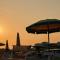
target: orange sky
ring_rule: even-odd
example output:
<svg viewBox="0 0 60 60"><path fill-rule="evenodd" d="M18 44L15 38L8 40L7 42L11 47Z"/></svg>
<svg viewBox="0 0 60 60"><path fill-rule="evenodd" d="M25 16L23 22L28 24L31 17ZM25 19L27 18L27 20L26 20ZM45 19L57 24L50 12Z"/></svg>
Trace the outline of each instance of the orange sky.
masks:
<svg viewBox="0 0 60 60"><path fill-rule="evenodd" d="M39 34L41 35L28 34L26 31L26 27L35 22L43 19L53 18L56 19L54 18L59 19L60 19L60 0L0 0L0 42L6 43L5 42L8 38L9 42L9 45L11 45L15 44L16 38L16 33L19 32L21 37L21 44L26 45L28 45L33 44L38 42L47 41L47 35L45 35L47 34L43 35ZM50 35L50 38L51 42L56 42L60 40L60 36L59 38L60 33L55 33L54 35L54 33ZM2 28L2 32L1 30Z"/></svg>

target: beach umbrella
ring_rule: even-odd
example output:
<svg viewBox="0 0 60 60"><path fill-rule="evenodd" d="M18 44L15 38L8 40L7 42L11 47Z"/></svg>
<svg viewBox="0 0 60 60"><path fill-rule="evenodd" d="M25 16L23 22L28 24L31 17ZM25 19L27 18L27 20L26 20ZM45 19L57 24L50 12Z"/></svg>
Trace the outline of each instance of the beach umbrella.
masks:
<svg viewBox="0 0 60 60"><path fill-rule="evenodd" d="M5 44L4 43L0 43L0 46L4 46Z"/></svg>
<svg viewBox="0 0 60 60"><path fill-rule="evenodd" d="M50 47L50 43L49 45L48 42L45 42L41 43L37 43L33 46L44 48Z"/></svg>
<svg viewBox="0 0 60 60"><path fill-rule="evenodd" d="M32 47L37 48L35 49L41 51L42 49L42 51L47 49L50 48L50 44L46 43L37 43Z"/></svg>
<svg viewBox="0 0 60 60"><path fill-rule="evenodd" d="M41 20L27 27L26 26L26 30L28 33L32 33L36 34L34 33L39 34L48 34L48 44L50 42L49 38L49 34L55 32L59 32L60 30L60 20L56 19L44 19L46 20Z"/></svg>
<svg viewBox="0 0 60 60"><path fill-rule="evenodd" d="M33 47L38 48L45 50L49 48L54 49L57 47L56 43L49 43L48 45L48 42L44 42L40 43L36 43Z"/></svg>

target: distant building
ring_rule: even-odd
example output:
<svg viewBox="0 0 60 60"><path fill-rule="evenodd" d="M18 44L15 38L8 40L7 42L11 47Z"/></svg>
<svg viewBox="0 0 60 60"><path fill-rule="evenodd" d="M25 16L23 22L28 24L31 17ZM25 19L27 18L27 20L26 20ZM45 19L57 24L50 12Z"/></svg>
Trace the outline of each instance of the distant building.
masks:
<svg viewBox="0 0 60 60"><path fill-rule="evenodd" d="M8 40L6 40L6 46L3 52L2 57L3 60L6 60L13 57L13 54L11 50L9 49Z"/></svg>
<svg viewBox="0 0 60 60"><path fill-rule="evenodd" d="M7 39L6 41L6 45L5 50L9 51L7 50L9 50L8 41Z"/></svg>
<svg viewBox="0 0 60 60"><path fill-rule="evenodd" d="M20 48L20 40L19 33L17 33L17 35L16 46L19 46Z"/></svg>
<svg viewBox="0 0 60 60"><path fill-rule="evenodd" d="M20 37L18 32L17 34L16 45L13 46L13 50L15 58L16 57L24 57L24 54L29 50L30 46L25 46L21 45L20 41Z"/></svg>
<svg viewBox="0 0 60 60"><path fill-rule="evenodd" d="M17 33L16 45L13 46L13 50L18 52L19 50L20 52L20 48L21 44L20 46L20 40L19 33Z"/></svg>

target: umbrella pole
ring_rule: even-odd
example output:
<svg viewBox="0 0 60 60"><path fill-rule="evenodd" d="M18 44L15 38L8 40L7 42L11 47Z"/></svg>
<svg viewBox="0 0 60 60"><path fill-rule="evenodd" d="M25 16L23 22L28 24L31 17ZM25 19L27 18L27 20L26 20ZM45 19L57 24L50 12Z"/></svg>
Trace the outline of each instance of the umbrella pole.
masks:
<svg viewBox="0 0 60 60"><path fill-rule="evenodd" d="M50 42L50 39L49 39L49 25L48 25L48 46ZM48 60L50 60L50 56L48 55ZM48 48L48 52L49 52L50 49L50 47ZM49 53L48 53L49 54Z"/></svg>
<svg viewBox="0 0 60 60"><path fill-rule="evenodd" d="M48 35L48 45L50 43L49 34L49 24L47 27L48 29L48 33L47 31Z"/></svg>
<svg viewBox="0 0 60 60"><path fill-rule="evenodd" d="M50 42L49 37L49 30L48 33L48 46ZM48 60L50 60L50 56L48 54ZM49 46L48 51L49 53L50 48Z"/></svg>
<svg viewBox="0 0 60 60"><path fill-rule="evenodd" d="M48 33L48 45L50 43L49 34L49 30Z"/></svg>

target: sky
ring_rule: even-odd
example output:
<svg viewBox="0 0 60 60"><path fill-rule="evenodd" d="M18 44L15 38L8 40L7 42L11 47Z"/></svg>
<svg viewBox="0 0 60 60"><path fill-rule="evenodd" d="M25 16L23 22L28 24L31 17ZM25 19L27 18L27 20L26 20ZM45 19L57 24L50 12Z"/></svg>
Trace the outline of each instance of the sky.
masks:
<svg viewBox="0 0 60 60"><path fill-rule="evenodd" d="M20 34L21 44L24 45L32 45L36 43L47 41L47 34L43 34L45 35L41 34L37 35L35 34L31 34L27 33L26 28L27 26L31 25L31 24L36 22L40 20L48 19L55 18L53 19L57 18L55 19L60 19L60 0L0 0L0 42L5 43L6 43L6 40L10 41L9 42L9 46L11 46L15 44L16 44L16 33L19 32ZM59 38L60 33L52 33L54 34L50 34L50 38L51 42L56 42L60 41L60 36Z"/></svg>

